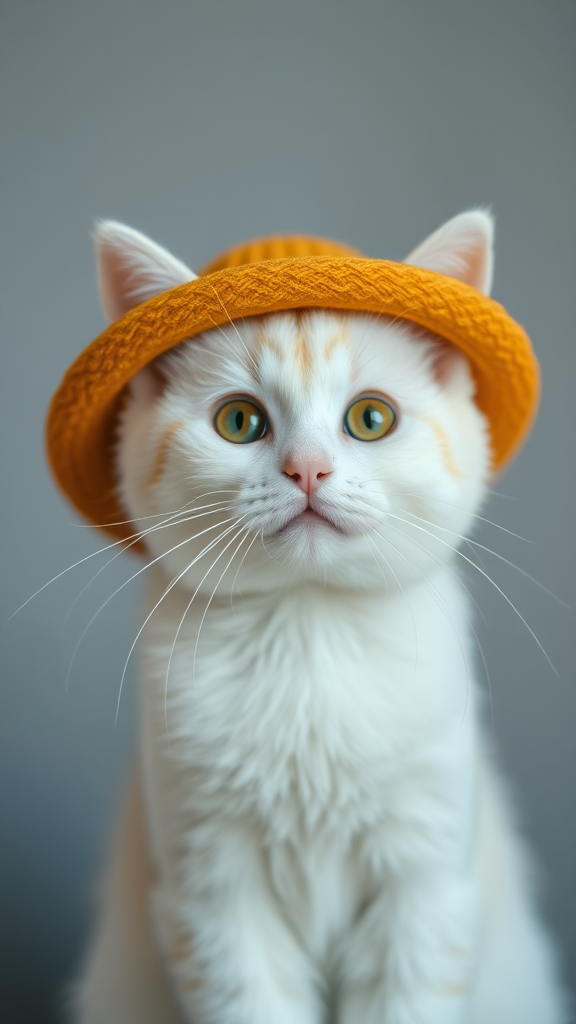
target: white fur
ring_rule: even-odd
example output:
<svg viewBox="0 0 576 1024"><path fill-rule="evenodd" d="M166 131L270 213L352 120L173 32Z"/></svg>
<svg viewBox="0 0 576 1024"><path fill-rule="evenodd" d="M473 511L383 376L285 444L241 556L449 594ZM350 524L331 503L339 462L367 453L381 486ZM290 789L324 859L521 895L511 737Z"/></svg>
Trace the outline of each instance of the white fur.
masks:
<svg viewBox="0 0 576 1024"><path fill-rule="evenodd" d="M336 1024L557 1024L564 1019L551 953L531 905L524 856L482 736L467 596L458 578L456 548L469 531L488 479L489 445L467 365L455 352L446 362L443 346L414 327L358 314L310 311L254 318L193 338L140 374L123 415L118 446L119 487L129 516L141 520L151 564L141 654L141 772L148 842L135 811L125 823L96 940L78 993L81 1024ZM411 262L457 275L486 290L491 274L491 220L476 211L454 219L411 255ZM260 441L243 445L227 443L214 429L213 416L223 397L248 393L266 409L272 427ZM359 443L341 429L347 405L364 392L385 394L399 410L397 429L377 442ZM117 231L124 264L130 235L102 225L99 267L105 307L125 302L112 237ZM307 497L284 469L292 459L331 465L309 503L330 521L286 525L306 507ZM137 238L141 280L154 281L158 249Z"/></svg>

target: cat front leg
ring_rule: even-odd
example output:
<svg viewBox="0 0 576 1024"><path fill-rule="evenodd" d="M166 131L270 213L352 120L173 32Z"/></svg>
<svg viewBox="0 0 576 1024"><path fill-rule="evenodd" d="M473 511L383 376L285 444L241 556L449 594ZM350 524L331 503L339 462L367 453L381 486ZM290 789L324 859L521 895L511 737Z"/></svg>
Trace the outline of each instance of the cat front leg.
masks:
<svg viewBox="0 0 576 1024"><path fill-rule="evenodd" d="M265 859L256 835L248 828L211 822L192 832L189 852L180 865L180 883L176 889L165 885L156 893L155 912L158 936L185 1020L193 1024L322 1024L323 1008L313 966L284 919L268 880Z"/></svg>
<svg viewBox="0 0 576 1024"><path fill-rule="evenodd" d="M180 1024L181 1019L153 934L149 897L154 878L153 866L149 857L139 776L134 772L120 816L110 863L102 889L99 920L81 976L73 989L71 1019L75 1024Z"/></svg>
<svg viewBox="0 0 576 1024"><path fill-rule="evenodd" d="M476 951L478 894L472 879L450 877L434 872L427 877L391 879L361 917L343 951L337 1024L460 1024L467 1019L472 979L472 967Z"/></svg>

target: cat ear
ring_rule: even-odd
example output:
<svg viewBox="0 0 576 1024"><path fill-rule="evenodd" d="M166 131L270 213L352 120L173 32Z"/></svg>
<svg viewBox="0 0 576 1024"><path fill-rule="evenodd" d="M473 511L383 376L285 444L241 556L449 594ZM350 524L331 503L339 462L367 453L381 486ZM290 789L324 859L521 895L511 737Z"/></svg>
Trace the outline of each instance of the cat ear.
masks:
<svg viewBox="0 0 576 1024"><path fill-rule="evenodd" d="M450 220L432 234L406 257L405 263L431 270L453 277L473 286L486 295L490 293L492 283L494 220L488 212L481 210L474 210L459 215Z"/></svg>
<svg viewBox="0 0 576 1024"><path fill-rule="evenodd" d="M185 265L164 249L136 230L115 221L99 221L96 226L94 238L96 254L98 283L102 307L109 321L116 320L129 310L155 295L188 281L195 279L196 275Z"/></svg>

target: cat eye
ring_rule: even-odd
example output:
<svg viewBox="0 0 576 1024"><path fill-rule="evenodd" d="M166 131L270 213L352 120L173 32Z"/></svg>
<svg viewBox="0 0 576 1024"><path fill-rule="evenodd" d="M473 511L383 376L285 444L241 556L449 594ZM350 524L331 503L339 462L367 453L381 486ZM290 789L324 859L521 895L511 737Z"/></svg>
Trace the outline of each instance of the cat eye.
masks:
<svg viewBox="0 0 576 1024"><path fill-rule="evenodd" d="M385 399L373 396L363 396L350 405L344 417L344 428L347 433L354 438L361 441L373 441L388 435L395 425L397 420L396 413L392 405Z"/></svg>
<svg viewBox="0 0 576 1024"><path fill-rule="evenodd" d="M244 444L259 440L265 433L267 429L267 420L263 411L253 402L243 398L227 401L217 412L214 419L214 427L218 434L227 441L239 444Z"/></svg>

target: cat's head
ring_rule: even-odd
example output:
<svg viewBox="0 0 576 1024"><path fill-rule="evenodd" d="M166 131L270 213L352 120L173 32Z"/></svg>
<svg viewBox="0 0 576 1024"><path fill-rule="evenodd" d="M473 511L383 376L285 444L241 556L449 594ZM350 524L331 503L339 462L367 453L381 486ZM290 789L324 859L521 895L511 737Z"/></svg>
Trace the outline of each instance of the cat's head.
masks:
<svg viewBox="0 0 576 1024"><path fill-rule="evenodd" d="M307 309L236 321L186 340L135 376L119 427L117 458L118 485L125 510L143 536L149 555L183 586L221 592L271 589L308 579L335 586L390 589L409 586L447 560L467 530L484 492L490 461L486 424L474 401L474 384L466 359L455 349L407 322L365 314ZM96 235L100 291L105 312L112 321L143 300L195 277L187 267L139 233L113 222L102 222ZM456 217L407 256L407 262L459 278L488 293L492 264L492 221L486 213L477 211Z"/></svg>

